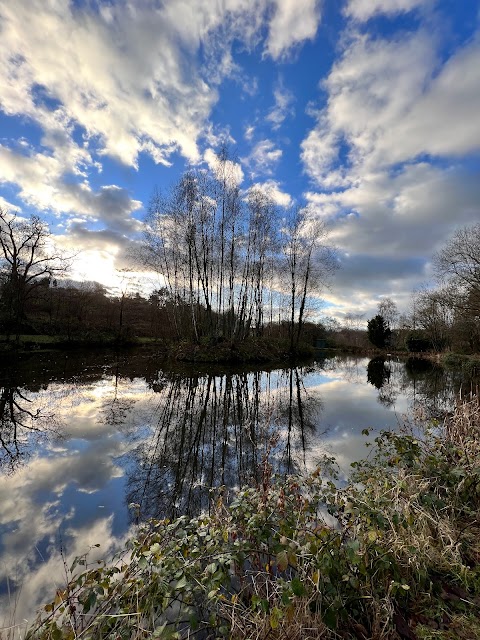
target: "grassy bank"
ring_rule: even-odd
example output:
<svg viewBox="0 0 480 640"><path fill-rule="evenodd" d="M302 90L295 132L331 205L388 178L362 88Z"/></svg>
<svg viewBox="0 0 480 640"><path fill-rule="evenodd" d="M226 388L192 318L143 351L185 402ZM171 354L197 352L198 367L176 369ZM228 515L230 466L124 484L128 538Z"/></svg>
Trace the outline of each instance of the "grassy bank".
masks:
<svg viewBox="0 0 480 640"><path fill-rule="evenodd" d="M293 357L300 358L311 357L314 353L314 349L310 345L300 344L293 355L290 350L290 343L286 340L274 340L262 337L251 337L240 342L206 340L198 344L186 341L171 344L168 349L168 356L175 360L185 362L217 363L240 364L275 362L284 362Z"/></svg>
<svg viewBox="0 0 480 640"><path fill-rule="evenodd" d="M471 377L480 376L480 355L468 355L452 353L448 353L444 354L441 354L439 360L441 365L447 368L461 369L464 374Z"/></svg>
<svg viewBox="0 0 480 640"><path fill-rule="evenodd" d="M44 335L20 335L18 337L11 337L7 340L5 336L0 336L0 352L10 352L14 351L27 352L35 352L46 351L54 349L63 350L94 347L96 348L103 347L107 348L139 345L145 342L139 339L106 334L92 333L73 337ZM149 343L153 341L148 340Z"/></svg>
<svg viewBox="0 0 480 640"><path fill-rule="evenodd" d="M0 351L20 350L25 351L39 351L55 349L69 349L87 347L113 347L149 345L159 349L166 358L183 362L222 363L240 364L247 363L260 363L278 361L284 361L292 357L311 357L314 353L314 349L310 345L301 343L292 355L288 340L275 340L262 337L252 337L237 342L206 339L197 343L185 340L181 341L172 341L158 340L148 337L121 336L113 334L91 333L87 333L73 337L42 335L21 335L16 338L11 336L9 340L4 336L0 336Z"/></svg>
<svg viewBox="0 0 480 640"><path fill-rule="evenodd" d="M241 489L229 504L220 493L212 497L211 514L196 518L152 522L138 530L138 535L129 541L124 554L105 565L81 566L89 560L81 557L71 569L71 580L42 611L28 635L30 639L111 638L151 638L326 639L472 640L480 636L480 406L477 398L458 402L455 412L440 425L415 424L398 434L387 432L378 437L370 460L356 464L350 485L339 489L333 481L336 466L329 460L308 478L273 479L267 457L263 464L263 479L258 487Z"/></svg>

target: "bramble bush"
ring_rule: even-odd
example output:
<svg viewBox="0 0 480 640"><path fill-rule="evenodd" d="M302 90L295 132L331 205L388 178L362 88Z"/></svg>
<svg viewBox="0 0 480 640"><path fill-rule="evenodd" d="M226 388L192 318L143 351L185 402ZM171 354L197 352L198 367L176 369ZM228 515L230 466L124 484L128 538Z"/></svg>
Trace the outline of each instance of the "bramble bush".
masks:
<svg viewBox="0 0 480 640"><path fill-rule="evenodd" d="M441 424L414 425L398 433L384 432L375 441L371 458L355 464L350 483L341 489L335 482L335 464L329 458L307 478L274 478L268 459L264 460L260 486L240 489L230 501L220 492L212 493L211 513L197 518L155 521L142 525L123 553L111 562L89 567L87 556L77 559L71 569L71 580L41 612L27 638L43 640L121 638L209 638L302 640L319 638L398 639L472 639L480 636L479 612L480 576L480 447L480 407L477 397L459 401L453 414Z"/></svg>

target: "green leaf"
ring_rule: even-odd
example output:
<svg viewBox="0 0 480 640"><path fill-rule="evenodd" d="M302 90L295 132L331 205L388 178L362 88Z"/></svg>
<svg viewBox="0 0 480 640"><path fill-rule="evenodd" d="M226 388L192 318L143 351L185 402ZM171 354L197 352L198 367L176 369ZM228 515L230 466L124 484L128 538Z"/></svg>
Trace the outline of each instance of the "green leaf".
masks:
<svg viewBox="0 0 480 640"><path fill-rule="evenodd" d="M291 587L294 594L294 595L298 596L302 596L306 594L306 590L304 585L301 580L297 577L296 577L292 579L291 583Z"/></svg>
<svg viewBox="0 0 480 640"><path fill-rule="evenodd" d="M337 612L332 608L328 608L323 614L323 620L326 626L331 629L335 630L337 626Z"/></svg>
<svg viewBox="0 0 480 640"><path fill-rule="evenodd" d="M83 603L83 608L85 613L87 613L95 604L97 599L97 595L95 591L91 590L87 598Z"/></svg>
<svg viewBox="0 0 480 640"><path fill-rule="evenodd" d="M282 616L282 614L281 610L276 607L274 607L271 612L269 622L270 620L270 625L271 629L277 629L279 625L279 622Z"/></svg>
<svg viewBox="0 0 480 640"><path fill-rule="evenodd" d="M286 550L282 550L284 551L279 552L276 557L276 562L279 570L281 571L285 571L288 566L288 556Z"/></svg>
<svg viewBox="0 0 480 640"><path fill-rule="evenodd" d="M185 588L187 586L188 582L186 576L182 576L178 581L176 585L176 589L180 590Z"/></svg>

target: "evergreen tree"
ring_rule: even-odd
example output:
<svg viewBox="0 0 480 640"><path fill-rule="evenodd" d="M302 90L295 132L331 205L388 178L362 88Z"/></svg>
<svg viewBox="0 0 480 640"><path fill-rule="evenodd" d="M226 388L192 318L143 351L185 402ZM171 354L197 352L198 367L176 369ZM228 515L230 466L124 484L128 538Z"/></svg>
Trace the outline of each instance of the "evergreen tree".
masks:
<svg viewBox="0 0 480 640"><path fill-rule="evenodd" d="M388 347L390 343L391 331L382 315L377 315L367 322L368 329L368 338L373 345L381 349Z"/></svg>

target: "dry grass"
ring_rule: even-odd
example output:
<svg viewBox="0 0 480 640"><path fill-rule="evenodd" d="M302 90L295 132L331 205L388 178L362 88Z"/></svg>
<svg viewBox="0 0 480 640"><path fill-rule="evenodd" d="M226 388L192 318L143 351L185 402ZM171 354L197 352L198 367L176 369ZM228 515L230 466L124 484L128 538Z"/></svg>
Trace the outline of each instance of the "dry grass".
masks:
<svg viewBox="0 0 480 640"><path fill-rule="evenodd" d="M479 629L480 603L480 404L477 396L459 400L454 411L439 428L426 425L423 433L386 433L377 439L376 457L357 466L352 483L341 490L324 478L329 465L305 479L292 478L280 483L271 478L267 461L260 487L240 490L230 505L217 501L210 515L198 519L154 522L129 543L129 561L90 569L76 576L39 617L28 638L40 640L122 638L202 639L263 640L395 640L416 638L426 640L475 640ZM335 527L327 526L324 516L326 509L337 522Z"/></svg>

